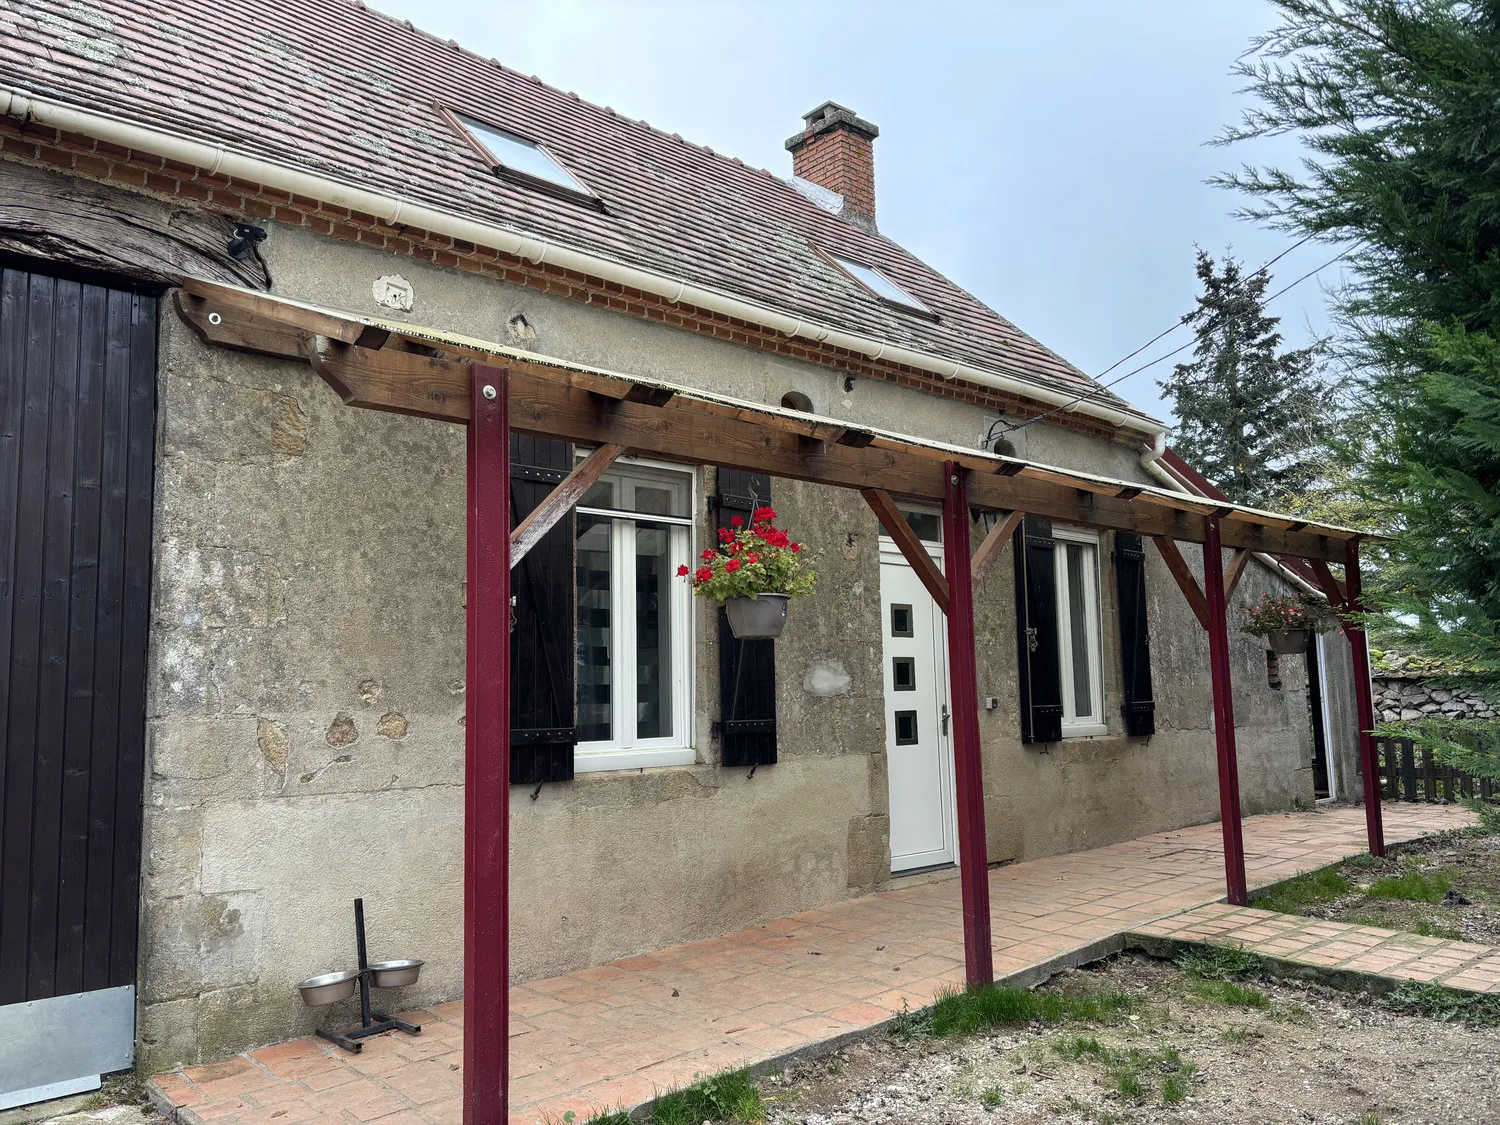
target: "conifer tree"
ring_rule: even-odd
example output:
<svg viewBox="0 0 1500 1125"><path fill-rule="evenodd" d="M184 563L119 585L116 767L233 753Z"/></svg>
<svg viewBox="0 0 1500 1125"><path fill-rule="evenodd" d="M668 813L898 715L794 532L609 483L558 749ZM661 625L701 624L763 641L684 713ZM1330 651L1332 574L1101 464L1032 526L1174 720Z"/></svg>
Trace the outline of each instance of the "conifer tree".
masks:
<svg viewBox="0 0 1500 1125"><path fill-rule="evenodd" d="M1466 686L1493 700L1500 696L1500 0L1275 0L1283 23L1257 41L1239 67L1258 103L1220 139L1226 144L1277 133L1298 135L1307 157L1300 169L1246 169L1221 181L1251 194L1249 214L1284 229L1355 247L1348 257L1353 279L1339 300L1347 335L1341 349L1353 372L1366 457L1356 470L1359 488L1393 513L1393 540L1374 595L1389 612L1379 625L1389 644L1466 672ZM1422 736L1451 761L1500 777L1500 757L1465 749L1477 732L1425 731Z"/></svg>
<svg viewBox="0 0 1500 1125"><path fill-rule="evenodd" d="M1195 271L1204 288L1193 311L1182 318L1197 334L1193 362L1175 365L1171 375L1158 383L1172 401L1178 422L1173 447L1236 502L1271 508L1288 493L1303 490L1318 474L1320 444L1329 431L1327 397L1315 370L1321 344L1283 352L1279 318L1268 315L1264 306L1270 275L1265 271L1247 274L1233 257L1226 257L1221 270L1208 254L1199 249Z"/></svg>

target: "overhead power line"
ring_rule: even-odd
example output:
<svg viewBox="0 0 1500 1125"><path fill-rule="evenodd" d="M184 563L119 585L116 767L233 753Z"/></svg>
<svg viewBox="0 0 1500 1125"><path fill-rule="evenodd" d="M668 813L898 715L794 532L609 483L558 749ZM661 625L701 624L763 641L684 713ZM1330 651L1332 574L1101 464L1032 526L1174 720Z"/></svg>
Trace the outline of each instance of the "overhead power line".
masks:
<svg viewBox="0 0 1500 1125"><path fill-rule="evenodd" d="M986 442L992 441L997 427L1003 426L1003 433L1011 433L1055 415L1092 398L1123 381L1163 362L1195 346L1197 340L1192 340L1080 395L1069 401L1019 423L1007 424L1003 418L991 426ZM1357 247L1350 246L1319 266L1302 275L1264 299L1263 304L1274 300L1344 258ZM1104 370L1097 378L1101 378L1187 323L1189 318L1185 315L1174 324ZM1308 235L1269 260L1256 270L1255 275L1263 272L1286 255L1309 241L1314 236Z"/></svg>

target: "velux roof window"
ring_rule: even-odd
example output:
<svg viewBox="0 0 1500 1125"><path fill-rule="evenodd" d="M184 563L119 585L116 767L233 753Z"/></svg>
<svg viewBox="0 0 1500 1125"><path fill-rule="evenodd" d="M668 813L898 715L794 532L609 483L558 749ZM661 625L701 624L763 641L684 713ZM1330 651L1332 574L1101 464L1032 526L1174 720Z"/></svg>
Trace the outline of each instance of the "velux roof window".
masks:
<svg viewBox="0 0 1500 1125"><path fill-rule="evenodd" d="M937 316L919 300L897 285L876 269L833 254L828 254L829 259L861 285L889 305L936 320Z"/></svg>
<svg viewBox="0 0 1500 1125"><path fill-rule="evenodd" d="M495 126L489 125L462 114L452 113L451 117L466 139L486 161L495 173L515 182L601 207L601 201L539 144Z"/></svg>

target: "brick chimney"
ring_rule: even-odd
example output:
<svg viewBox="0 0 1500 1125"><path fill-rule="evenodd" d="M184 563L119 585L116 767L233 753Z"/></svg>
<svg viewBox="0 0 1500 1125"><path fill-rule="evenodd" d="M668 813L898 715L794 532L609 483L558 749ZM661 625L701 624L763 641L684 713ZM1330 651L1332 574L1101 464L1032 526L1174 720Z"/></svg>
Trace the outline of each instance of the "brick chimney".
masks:
<svg viewBox="0 0 1500 1125"><path fill-rule="evenodd" d="M875 216L875 202L872 141L880 134L876 126L858 117L853 111L829 101L804 115L805 129L786 141L786 148L793 154L793 175L837 193L843 197L846 216L858 222L862 219L873 227Z"/></svg>

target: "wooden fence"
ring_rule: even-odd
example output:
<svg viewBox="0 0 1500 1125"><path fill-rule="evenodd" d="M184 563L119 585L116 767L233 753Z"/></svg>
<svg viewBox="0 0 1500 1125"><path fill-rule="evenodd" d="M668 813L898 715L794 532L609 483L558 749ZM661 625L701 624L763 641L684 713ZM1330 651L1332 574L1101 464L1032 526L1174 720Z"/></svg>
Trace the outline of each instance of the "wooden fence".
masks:
<svg viewBox="0 0 1500 1125"><path fill-rule="evenodd" d="M1496 784L1489 778L1476 779L1452 766L1438 763L1429 748L1417 749L1411 739L1377 738L1376 745L1381 797L1388 800L1453 802L1460 798L1477 798L1487 801L1500 801Z"/></svg>

